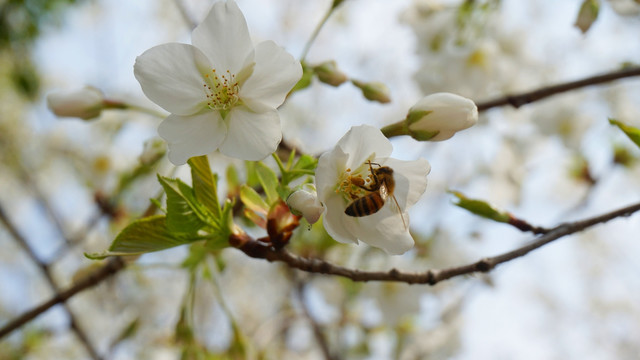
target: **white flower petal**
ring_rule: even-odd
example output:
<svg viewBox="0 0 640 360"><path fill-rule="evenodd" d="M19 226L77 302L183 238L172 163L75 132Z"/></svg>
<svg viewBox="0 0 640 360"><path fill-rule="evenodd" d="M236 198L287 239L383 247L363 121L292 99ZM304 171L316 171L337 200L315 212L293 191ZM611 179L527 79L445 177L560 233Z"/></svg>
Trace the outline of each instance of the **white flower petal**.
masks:
<svg viewBox="0 0 640 360"><path fill-rule="evenodd" d="M406 229L398 209L388 201L380 211L370 216L359 218L360 223L356 231L357 238L362 241L372 246L380 248L390 254L395 255L403 254L414 246L414 241L408 230L409 222L408 214L404 212L403 216L407 226Z"/></svg>
<svg viewBox="0 0 640 360"><path fill-rule="evenodd" d="M431 168L429 162L425 159L420 159L413 161L406 161L390 158L388 158L383 165L391 167L394 171L395 189L394 194L401 209L406 209L412 206L416 203L426 190L427 184L427 176L430 172Z"/></svg>
<svg viewBox="0 0 640 360"><path fill-rule="evenodd" d="M228 125L228 132L227 137L220 148L221 152L226 155L245 160L261 160L275 151L282 138L279 115L275 110L258 113L253 112L246 107L240 106L232 109L225 119Z"/></svg>
<svg viewBox="0 0 640 360"><path fill-rule="evenodd" d="M299 62L294 57L272 41L266 41L257 45L255 49L255 67L253 73L243 85L240 90L240 96L250 106L251 103L256 101L275 109L283 103L288 93L302 76L302 68Z"/></svg>
<svg viewBox="0 0 640 360"><path fill-rule="evenodd" d="M238 74L242 68L248 55L253 51L253 46L245 18L234 0L229 0L225 2L221 1L215 3L203 22L196 27L192 34L192 44L200 49L209 59L219 73L223 73L228 70L233 74Z"/></svg>
<svg viewBox="0 0 640 360"><path fill-rule="evenodd" d="M346 169L346 164L348 157L338 146L331 151L327 152L320 156L316 170L315 181L317 187L317 191L320 201L324 201L323 199L334 193L334 189L342 172Z"/></svg>
<svg viewBox="0 0 640 360"><path fill-rule="evenodd" d="M206 106L206 96L203 89L204 81L200 69L206 69L210 67L207 59L203 53L192 45L175 43L170 43L153 47L137 57L134 67L134 73L136 78L140 83L143 91L148 98L166 110L173 114L185 116L195 114Z"/></svg>
<svg viewBox="0 0 640 360"><path fill-rule="evenodd" d="M164 120L159 126L158 131L159 135L167 141L169 146L169 158L172 163L176 165L180 165L185 164L190 157L208 154L216 150L224 139L227 132L226 126L219 113L208 111L192 116L185 116L171 115Z"/></svg>
<svg viewBox="0 0 640 360"><path fill-rule="evenodd" d="M391 144L388 139L384 136L380 130L370 125L353 126L340 140L337 145L349 156L346 167L351 168L356 168L364 164L374 152L377 158L385 158L391 155L393 149Z"/></svg>
<svg viewBox="0 0 640 360"><path fill-rule="evenodd" d="M358 228L357 219L349 216L344 213L345 203L340 194L333 193L324 199L324 205L326 210L324 214L323 224L328 234L335 240L344 243L358 243L357 237L352 232Z"/></svg>

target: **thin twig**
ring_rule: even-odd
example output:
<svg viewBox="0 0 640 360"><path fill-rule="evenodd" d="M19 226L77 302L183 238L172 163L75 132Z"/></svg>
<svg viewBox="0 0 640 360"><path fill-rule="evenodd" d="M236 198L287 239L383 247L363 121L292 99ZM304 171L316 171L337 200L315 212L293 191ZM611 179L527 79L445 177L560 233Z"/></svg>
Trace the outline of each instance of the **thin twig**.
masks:
<svg viewBox="0 0 640 360"><path fill-rule="evenodd" d="M50 287L54 293L57 293L59 289L52 275L50 266L38 257L28 243L25 238L18 230L11 221L1 205L0 206L0 220L21 248L26 252L29 257L38 267L46 279ZM63 306L69 317L69 325L85 348L92 359L97 360L102 359L86 334L82 329L76 317L70 307L65 303Z"/></svg>
<svg viewBox="0 0 640 360"><path fill-rule="evenodd" d="M496 99L477 103L478 111L484 111L491 108L509 105L518 108L524 105L561 93L588 86L600 84L629 77L640 76L640 67L632 67L621 70L593 76L579 80L559 84L541 88L528 92L501 97Z"/></svg>
<svg viewBox="0 0 640 360"><path fill-rule="evenodd" d="M310 324L312 328L316 342L317 342L326 360L339 360L337 356L332 355L328 343L321 326L312 316L306 303L304 297L304 293L305 281L292 272L291 276L294 286L294 292L299 302L304 316Z"/></svg>
<svg viewBox="0 0 640 360"><path fill-rule="evenodd" d="M388 281L403 282L411 284L426 284L433 285L437 283L457 276L471 274L477 272L488 272L498 265L523 256L530 252L564 236L579 232L597 224L603 223L622 216L628 216L640 210L640 203L629 206L594 217L585 220L561 224L553 228L547 233L535 239L528 244L511 251L492 257L484 258L466 265L442 269L432 269L422 272L403 272L394 268L388 271L363 271L356 269L351 269L329 263L323 260L306 258L295 255L283 249L278 251L244 235L240 238L232 236L231 243L251 257L264 259L271 262L283 262L290 267L307 272L341 276L358 282L375 281Z"/></svg>
<svg viewBox="0 0 640 360"><path fill-rule="evenodd" d="M190 28L192 31L197 25L197 23L189 13L186 8L186 7L182 0L174 0L174 4L178 9L182 17L186 23Z"/></svg>
<svg viewBox="0 0 640 360"><path fill-rule="evenodd" d="M27 323L57 304L63 303L78 293L94 286L113 275L125 267L125 262L119 257L113 257L108 260L105 265L78 281L72 286L66 290L56 293L51 299L36 307L24 313L7 324L0 329L0 339Z"/></svg>
<svg viewBox="0 0 640 360"><path fill-rule="evenodd" d="M629 216L640 210L640 202L632 205L584 220L558 225L549 232L526 245L516 249L494 257L485 258L467 265L442 269L428 270L424 272L416 273L402 272L396 269L392 269L388 271L364 271L337 266L322 260L299 257L284 250L277 251L259 242L247 237L240 239L230 239L232 244L251 257L264 259L273 262L277 261L285 263L289 266L307 272L341 276L356 281L390 281L405 282L411 284L434 284L457 276L489 271L498 265L523 256L534 250L562 237L584 230L597 224L603 223L619 217ZM121 258L115 257L110 259L103 267L92 273L68 289L55 295L52 299L23 314L0 329L0 339L57 304L64 302L74 295L99 283L124 268L125 264ZM245 241L241 244L233 243L239 240Z"/></svg>
<svg viewBox="0 0 640 360"><path fill-rule="evenodd" d="M307 41L300 57L300 61L303 62L308 54L309 50L319 34L321 30L327 22L333 12L341 2L339 1L333 1L331 7L325 14L312 33Z"/></svg>
<svg viewBox="0 0 640 360"><path fill-rule="evenodd" d="M122 258L118 257L113 257L108 260L104 266L90 273L78 281L72 286L66 290L56 293L51 299L40 305L24 313L7 324L0 329L0 339L27 323L57 304L63 303L76 294L92 287L98 284L125 268L126 264ZM147 208L141 217L147 217L153 215L157 209L152 202Z"/></svg>

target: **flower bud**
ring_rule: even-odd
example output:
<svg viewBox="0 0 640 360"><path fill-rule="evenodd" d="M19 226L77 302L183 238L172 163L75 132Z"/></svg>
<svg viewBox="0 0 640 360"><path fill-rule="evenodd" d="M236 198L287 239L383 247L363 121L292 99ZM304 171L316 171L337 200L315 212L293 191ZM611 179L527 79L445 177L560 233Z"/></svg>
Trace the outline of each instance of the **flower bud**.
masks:
<svg viewBox="0 0 640 360"><path fill-rule="evenodd" d="M314 67L314 71L318 77L318 79L322 82L330 85L336 87L348 80L348 77L344 73L339 70L335 61L331 60Z"/></svg>
<svg viewBox="0 0 640 360"><path fill-rule="evenodd" d="M316 223L324 211L324 207L318 202L315 191L311 192L304 190L298 190L289 195L287 199L287 203L290 208L295 211L302 214L303 217L311 224Z"/></svg>
<svg viewBox="0 0 640 360"><path fill-rule="evenodd" d="M166 152L165 141L161 139L156 137L145 141L142 154L139 156L139 160L142 165L149 166L153 164L162 158Z"/></svg>
<svg viewBox="0 0 640 360"><path fill-rule="evenodd" d="M436 93L425 97L419 101L410 109L405 122L408 134L417 140L441 141L449 139L457 132L468 128L476 124L478 117L478 112L477 107L473 101L458 95L447 93Z"/></svg>
<svg viewBox="0 0 640 360"><path fill-rule="evenodd" d="M88 86L82 89L69 92L52 93L47 96L47 101L49 109L57 116L62 117L77 117L85 120L89 120L99 116L101 112L105 107L104 101L104 97L101 91L93 87Z"/></svg>
<svg viewBox="0 0 640 360"><path fill-rule="evenodd" d="M636 16L640 14L640 0L618 0L616 1L609 1L608 3L611 7L618 15L623 16Z"/></svg>
<svg viewBox="0 0 640 360"><path fill-rule="evenodd" d="M382 103L387 103L391 101L389 88L385 84L378 82L374 82L364 83L357 80L352 80L352 82L356 87L360 88L365 98L372 101L376 101Z"/></svg>

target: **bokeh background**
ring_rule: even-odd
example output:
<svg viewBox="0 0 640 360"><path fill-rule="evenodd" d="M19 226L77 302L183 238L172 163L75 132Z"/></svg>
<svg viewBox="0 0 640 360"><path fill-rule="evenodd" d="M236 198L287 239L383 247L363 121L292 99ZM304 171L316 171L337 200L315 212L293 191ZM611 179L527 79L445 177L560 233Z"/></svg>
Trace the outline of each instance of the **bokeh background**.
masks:
<svg viewBox="0 0 640 360"><path fill-rule="evenodd" d="M293 272L278 264L252 259L232 248L210 255L198 271L189 271L184 262L199 251L186 246L143 256L113 278L70 299L69 306L98 353L105 359L251 358L270 359L324 359L313 331L320 327L333 353L347 359L636 359L640 351L639 217L632 215L563 239L483 275L455 278L432 287L389 283L356 284L344 279ZM150 47L167 42L189 42L191 22L199 23L213 4L208 0L82 0L0 0L0 204L42 262L49 265L54 280L61 289L100 264L82 254L105 250L121 228L141 214L160 189L154 173L188 179L188 168L175 168L166 160L122 188L122 181L137 168L144 141L154 138L160 118L129 111L105 111L98 120L58 119L46 108L46 94L92 85L111 98L162 111L144 97L133 75L134 58ZM449 91L480 101L611 71L640 62L640 4L631 0L601 1L599 17L585 34L574 26L582 1L504 1L346 0L332 15L306 57L311 64L333 59L350 78L386 83L393 99L388 105L367 101L356 87L346 84L336 88L318 82L291 97L281 109L284 140L313 155L329 149L351 126L365 123L380 127L404 118L409 107L426 94ZM639 150L619 130L608 124L609 117L640 127L640 79L632 78L564 93L517 109L502 107L482 113L478 125L442 143L418 143L408 138L393 139L394 157L404 159L427 158L432 166L427 193L410 213L416 248L402 256L389 256L373 247L340 245L327 238L320 224L298 228L290 250L358 269L383 270L394 267L414 271L460 265L513 249L532 239L532 235L475 216L451 204L451 189L488 201L534 224L548 226L610 211L638 201L640 181ZM297 57L332 2L325 0L238 0L255 42L272 39ZM0 342L0 359L84 359L90 356L69 325L68 313L59 305ZM53 295L40 270L6 230L0 226L0 326ZM212 168L223 176L231 166L243 177L243 163L212 153ZM117 211L106 213L97 200L110 199ZM229 191L222 180L221 196Z"/></svg>

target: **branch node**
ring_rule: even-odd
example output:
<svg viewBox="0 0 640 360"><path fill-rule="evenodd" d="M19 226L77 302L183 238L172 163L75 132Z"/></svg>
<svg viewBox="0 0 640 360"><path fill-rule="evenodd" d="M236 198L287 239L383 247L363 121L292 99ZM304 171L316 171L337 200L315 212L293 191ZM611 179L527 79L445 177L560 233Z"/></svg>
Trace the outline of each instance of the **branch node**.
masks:
<svg viewBox="0 0 640 360"><path fill-rule="evenodd" d="M483 258L476 263L476 267L477 271L483 272L487 272L491 270L493 267L494 266L490 260L491 259L485 258Z"/></svg>
<svg viewBox="0 0 640 360"><path fill-rule="evenodd" d="M426 274L426 281L429 285L433 286L434 285L438 282L436 273L432 270L428 270Z"/></svg>

